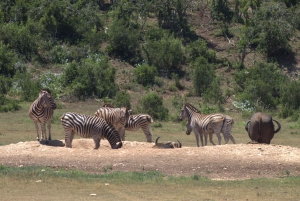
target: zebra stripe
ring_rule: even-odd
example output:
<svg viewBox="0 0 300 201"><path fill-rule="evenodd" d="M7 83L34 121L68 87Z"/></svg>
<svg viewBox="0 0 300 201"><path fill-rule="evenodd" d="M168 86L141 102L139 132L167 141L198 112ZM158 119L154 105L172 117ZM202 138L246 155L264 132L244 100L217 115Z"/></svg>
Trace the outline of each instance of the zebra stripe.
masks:
<svg viewBox="0 0 300 201"><path fill-rule="evenodd" d="M150 127L153 120L150 115L146 114L137 114L133 115L130 115L128 121L128 125L126 129L124 130L132 131L136 131L140 128L141 128L145 135L147 139L147 142L152 142L152 135L150 131Z"/></svg>
<svg viewBox="0 0 300 201"><path fill-rule="evenodd" d="M119 108L101 107L95 112L95 116L98 117L103 118L106 122L114 127L117 131L119 135L122 140L125 138L125 129L128 125L128 122L127 124L130 114L130 110L129 110L125 107Z"/></svg>
<svg viewBox="0 0 300 201"><path fill-rule="evenodd" d="M187 118L188 119L187 124L187 129L186 134L188 134L188 136L193 129L196 138L196 142L198 147L199 147L199 135L201 141L202 147L203 145L203 135L204 133L205 141L205 145L207 145L207 135L209 135L210 141L211 143L215 145L213 141L212 140L212 136L214 132L216 134L218 139L219 145L221 144L221 139L220 132L222 132L226 143L228 142L229 138L235 143L235 142L230 132L233 125L233 120L230 116L221 114L218 113L214 114L205 115L200 113L195 107L188 103L186 103L183 107L179 118L182 120L183 118Z"/></svg>
<svg viewBox="0 0 300 201"><path fill-rule="evenodd" d="M136 131L140 129L141 128L145 135L147 140L147 142L152 142L152 135L150 131L150 127L152 122L153 124L153 120L151 116L147 114L133 114L135 115L130 115L127 124L128 122L127 128L126 126L125 130L130 131ZM102 106L105 107L110 108L114 108L114 106L113 105L109 103L106 103ZM123 137L122 140L125 141L125 135L121 136Z"/></svg>
<svg viewBox="0 0 300 201"><path fill-rule="evenodd" d="M28 115L33 121L35 125L37 134L37 138L35 138L39 141L40 140L39 136L39 132L38 123L40 123L42 132L41 135L41 139L43 140L51 140L51 122L53 115L55 108L56 110L56 105L51 95L51 94L50 90L46 89L44 89L39 92L39 96L31 105L29 109ZM47 139L46 128L46 122L48 126L49 138Z"/></svg>
<svg viewBox="0 0 300 201"><path fill-rule="evenodd" d="M100 143L101 139L106 138L110 144L112 149L117 149L122 147L122 142L116 130L103 119L98 117L93 116L89 116L77 113L70 112L63 114L60 118L65 134L65 141L66 147L72 148L72 143L75 133L82 137L87 138L93 138L95 145L94 149L98 149L100 147Z"/></svg>

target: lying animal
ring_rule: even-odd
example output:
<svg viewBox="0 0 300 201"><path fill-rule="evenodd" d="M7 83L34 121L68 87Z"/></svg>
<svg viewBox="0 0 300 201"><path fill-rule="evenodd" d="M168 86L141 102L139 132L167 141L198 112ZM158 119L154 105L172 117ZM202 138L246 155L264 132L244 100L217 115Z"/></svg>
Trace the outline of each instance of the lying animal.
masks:
<svg viewBox="0 0 300 201"><path fill-rule="evenodd" d="M180 141L177 140L178 142L167 141L166 143L158 143L158 139L161 137L158 137L155 142L155 144L153 148L180 148L182 147L182 143L181 145Z"/></svg>

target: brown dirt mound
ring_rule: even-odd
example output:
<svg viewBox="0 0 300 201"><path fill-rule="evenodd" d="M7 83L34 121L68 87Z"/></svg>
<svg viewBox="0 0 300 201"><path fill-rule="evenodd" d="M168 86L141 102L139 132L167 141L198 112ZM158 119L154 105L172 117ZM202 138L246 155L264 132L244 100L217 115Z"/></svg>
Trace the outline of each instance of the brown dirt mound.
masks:
<svg viewBox="0 0 300 201"><path fill-rule="evenodd" d="M82 170L93 173L100 173L116 171L145 171L156 170L164 174L177 176L182 175L191 175L196 174L208 177L212 179L224 180L243 179L265 177L280 177L290 175L300 175L300 149L293 147L277 145L249 144L242 144L199 147L184 147L180 149L161 149L153 148L154 143L148 143L132 141L124 141L122 149L112 150L106 140L102 140L99 150L93 150L94 144L92 139L75 139L73 142L73 148L69 148L56 146L47 146L35 141L21 142L0 147L0 160L2 165L15 166L43 166Z"/></svg>

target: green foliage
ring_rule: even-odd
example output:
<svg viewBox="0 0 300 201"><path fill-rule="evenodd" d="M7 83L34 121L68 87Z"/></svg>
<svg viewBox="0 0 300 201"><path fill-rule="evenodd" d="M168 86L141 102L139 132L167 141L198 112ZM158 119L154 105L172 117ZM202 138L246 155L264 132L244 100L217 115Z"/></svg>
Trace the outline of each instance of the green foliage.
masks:
<svg viewBox="0 0 300 201"><path fill-rule="evenodd" d="M137 63L136 58L138 61L139 53L139 34L138 30L131 26L127 25L126 21L125 21L121 19L116 19L116 20L112 22L107 31L109 39L109 46L107 46L106 50L110 55L118 57L127 61L131 63Z"/></svg>
<svg viewBox="0 0 300 201"><path fill-rule="evenodd" d="M167 32L163 32L164 33L162 37L160 39L156 40L148 40L146 44L142 47L145 52L146 56L145 60L147 60L150 66L151 65L156 66L159 72L169 75L171 75L172 71L176 71L181 69L181 64L183 63L184 59L184 54L181 40L174 37L174 35L170 34ZM158 37L153 34L153 30L151 30L151 34L148 34L152 37ZM161 33L161 31L158 30L158 33Z"/></svg>
<svg viewBox="0 0 300 201"><path fill-rule="evenodd" d="M208 63L208 61L203 57L198 57L195 61L191 63L191 67L193 72L193 83L195 92L197 96L202 96L203 94L210 86L215 77L215 73L212 65Z"/></svg>
<svg viewBox="0 0 300 201"><path fill-rule="evenodd" d="M278 99L281 85L286 80L276 65L271 63L270 64L262 63L258 63L257 65L249 69L240 71L235 74L235 80L237 84L237 88L235 90L237 94L237 98L242 102L249 101L250 105L254 107L258 105L262 105L266 109L275 109L278 103Z"/></svg>
<svg viewBox="0 0 300 201"><path fill-rule="evenodd" d="M207 48L207 44L205 40L201 39L199 39L195 41L190 43L186 48L189 56L189 60L192 61L201 56L205 58L211 63L216 61L216 53L214 50L210 50Z"/></svg>
<svg viewBox="0 0 300 201"><path fill-rule="evenodd" d="M187 14L186 10L188 7L189 2L180 0L165 0L161 2L159 2L155 5L156 7L156 15L158 20L158 24L160 28L167 29L171 31L173 33L178 36L186 36L190 31L190 29L188 23Z"/></svg>
<svg viewBox="0 0 300 201"><path fill-rule="evenodd" d="M221 82L220 78L217 77L213 79L209 86L205 91L203 95L204 101L217 104L220 107L224 102L225 104L225 99L222 92L221 86Z"/></svg>
<svg viewBox="0 0 300 201"><path fill-rule="evenodd" d="M157 93L153 92L151 92L141 98L140 101L141 111L151 116L155 119L157 119L161 121L166 120L168 120L168 109L163 106L163 102L161 97L159 97Z"/></svg>
<svg viewBox="0 0 300 201"><path fill-rule="evenodd" d="M36 79L32 79L31 74L26 71L18 71L15 77L14 78L14 85L16 93L20 95L20 99L24 101L29 101L31 102L35 100L38 96L40 89L42 89L42 87L40 81Z"/></svg>
<svg viewBox="0 0 300 201"><path fill-rule="evenodd" d="M280 91L281 91L280 101L282 106L279 113L280 117L285 118L286 118L289 116L293 116L294 114L298 114L300 107L300 86L299 81L288 81L282 86Z"/></svg>
<svg viewBox="0 0 300 201"><path fill-rule="evenodd" d="M294 35L294 28L292 18L292 12L289 12L284 3L270 2L265 2L255 13L251 21L249 28L246 33L246 37L255 48L256 45L258 49L264 53L265 53L268 58L277 58L282 55L287 54L291 52L291 47L289 43L290 38Z"/></svg>
<svg viewBox="0 0 300 201"><path fill-rule="evenodd" d="M155 67L154 66L150 66L147 64L141 64L143 65L138 65L134 70L134 74L138 83L144 85L142 86L153 85L155 80L155 76L157 75L157 71Z"/></svg>
<svg viewBox="0 0 300 201"><path fill-rule="evenodd" d="M2 94L0 94L0 112L6 112L19 110L22 107L19 105L19 101L15 100L11 100L7 98Z"/></svg>
<svg viewBox="0 0 300 201"><path fill-rule="evenodd" d="M10 78L14 76L15 72L14 64L15 64L17 60L17 56L14 52L10 50L8 46L4 44L0 41L0 75L2 75L6 77L10 77Z"/></svg>
<svg viewBox="0 0 300 201"><path fill-rule="evenodd" d="M124 91L118 91L116 95L116 96L113 101L113 105L115 105L115 107L125 107L129 109L131 108L131 105L130 100L131 102L130 94Z"/></svg>
<svg viewBox="0 0 300 201"><path fill-rule="evenodd" d="M95 96L100 98L103 97L111 97L115 96L117 91L117 87L115 83L115 78L116 70L108 65L108 57L98 55L94 55L84 60L79 64L74 62L67 65L63 72L62 79L62 84L70 90L66 93L74 94L78 99L84 99L89 96Z"/></svg>

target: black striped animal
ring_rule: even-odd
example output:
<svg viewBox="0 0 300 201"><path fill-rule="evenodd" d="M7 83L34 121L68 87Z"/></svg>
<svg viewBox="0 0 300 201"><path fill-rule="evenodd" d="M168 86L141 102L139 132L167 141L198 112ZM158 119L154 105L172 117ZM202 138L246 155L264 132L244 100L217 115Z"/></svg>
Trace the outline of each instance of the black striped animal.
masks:
<svg viewBox="0 0 300 201"><path fill-rule="evenodd" d="M65 134L65 141L66 147L72 148L72 143L75 133L82 137L87 138L93 138L95 145L94 149L98 149L100 147L100 143L101 139L106 138L110 144L112 149L117 149L122 147L122 142L116 130L103 119L98 117L93 116L89 116L82 114L70 112L63 114L60 118Z"/></svg>
<svg viewBox="0 0 300 201"><path fill-rule="evenodd" d="M95 112L95 116L98 117L102 118L109 124L113 126L117 131L120 136L121 139L124 139L125 133L125 129L128 125L128 122L127 124L130 114L131 110L129 110L125 107L118 108L102 107Z"/></svg>
<svg viewBox="0 0 300 201"><path fill-rule="evenodd" d="M260 112L253 114L248 122L246 123L245 128L248 133L249 137L252 141L253 142L270 144L272 139L273 139L274 135L280 131L281 127L280 123L267 114ZM276 131L274 126L273 121L277 124L278 128L277 127Z"/></svg>
<svg viewBox="0 0 300 201"><path fill-rule="evenodd" d="M158 143L158 139L161 137L157 137L156 142L155 140L155 144L153 148L164 148L162 149L167 148L182 148L182 145L180 141L178 139L177 142L168 141L165 143Z"/></svg>
<svg viewBox="0 0 300 201"><path fill-rule="evenodd" d="M41 126L42 133L41 134L41 140L47 140L45 141L51 140L51 122L53 115L54 111L57 107L51 95L51 93L49 89L44 89L39 92L39 96L31 105L29 109L28 115L33 121L35 125L37 134L37 140L40 141L38 124L42 125ZM48 129L49 135L47 139L46 126L46 122L48 126Z"/></svg>
<svg viewBox="0 0 300 201"><path fill-rule="evenodd" d="M150 127L152 122L153 124L153 120L151 116L147 114L132 114L134 115L130 115L128 119L127 126L125 129L127 131L136 131L140 129L144 132L145 136L146 136L147 142L152 142L152 135L150 131ZM114 108L113 104L107 103L103 105L103 107L107 107ZM123 141L125 141L125 135L123 135L122 138Z"/></svg>
<svg viewBox="0 0 300 201"><path fill-rule="evenodd" d="M209 135L209 139L212 144L215 145L213 141L212 140L212 136L214 132L216 134L218 139L219 145L221 144L221 138L220 134L222 131L225 141L226 144L230 138L234 144L236 142L235 141L230 132L232 127L234 123L232 118L227 115L219 114L220 113L204 115L206 114L201 114L200 111L190 104L189 103L185 103L182 108L180 114L179 119L182 120L187 117L187 127L186 134L189 135L193 129L196 139L196 143L199 148L199 136L201 141L202 146L204 146L203 141L203 134L205 138L205 145L207 145L207 135Z"/></svg>

